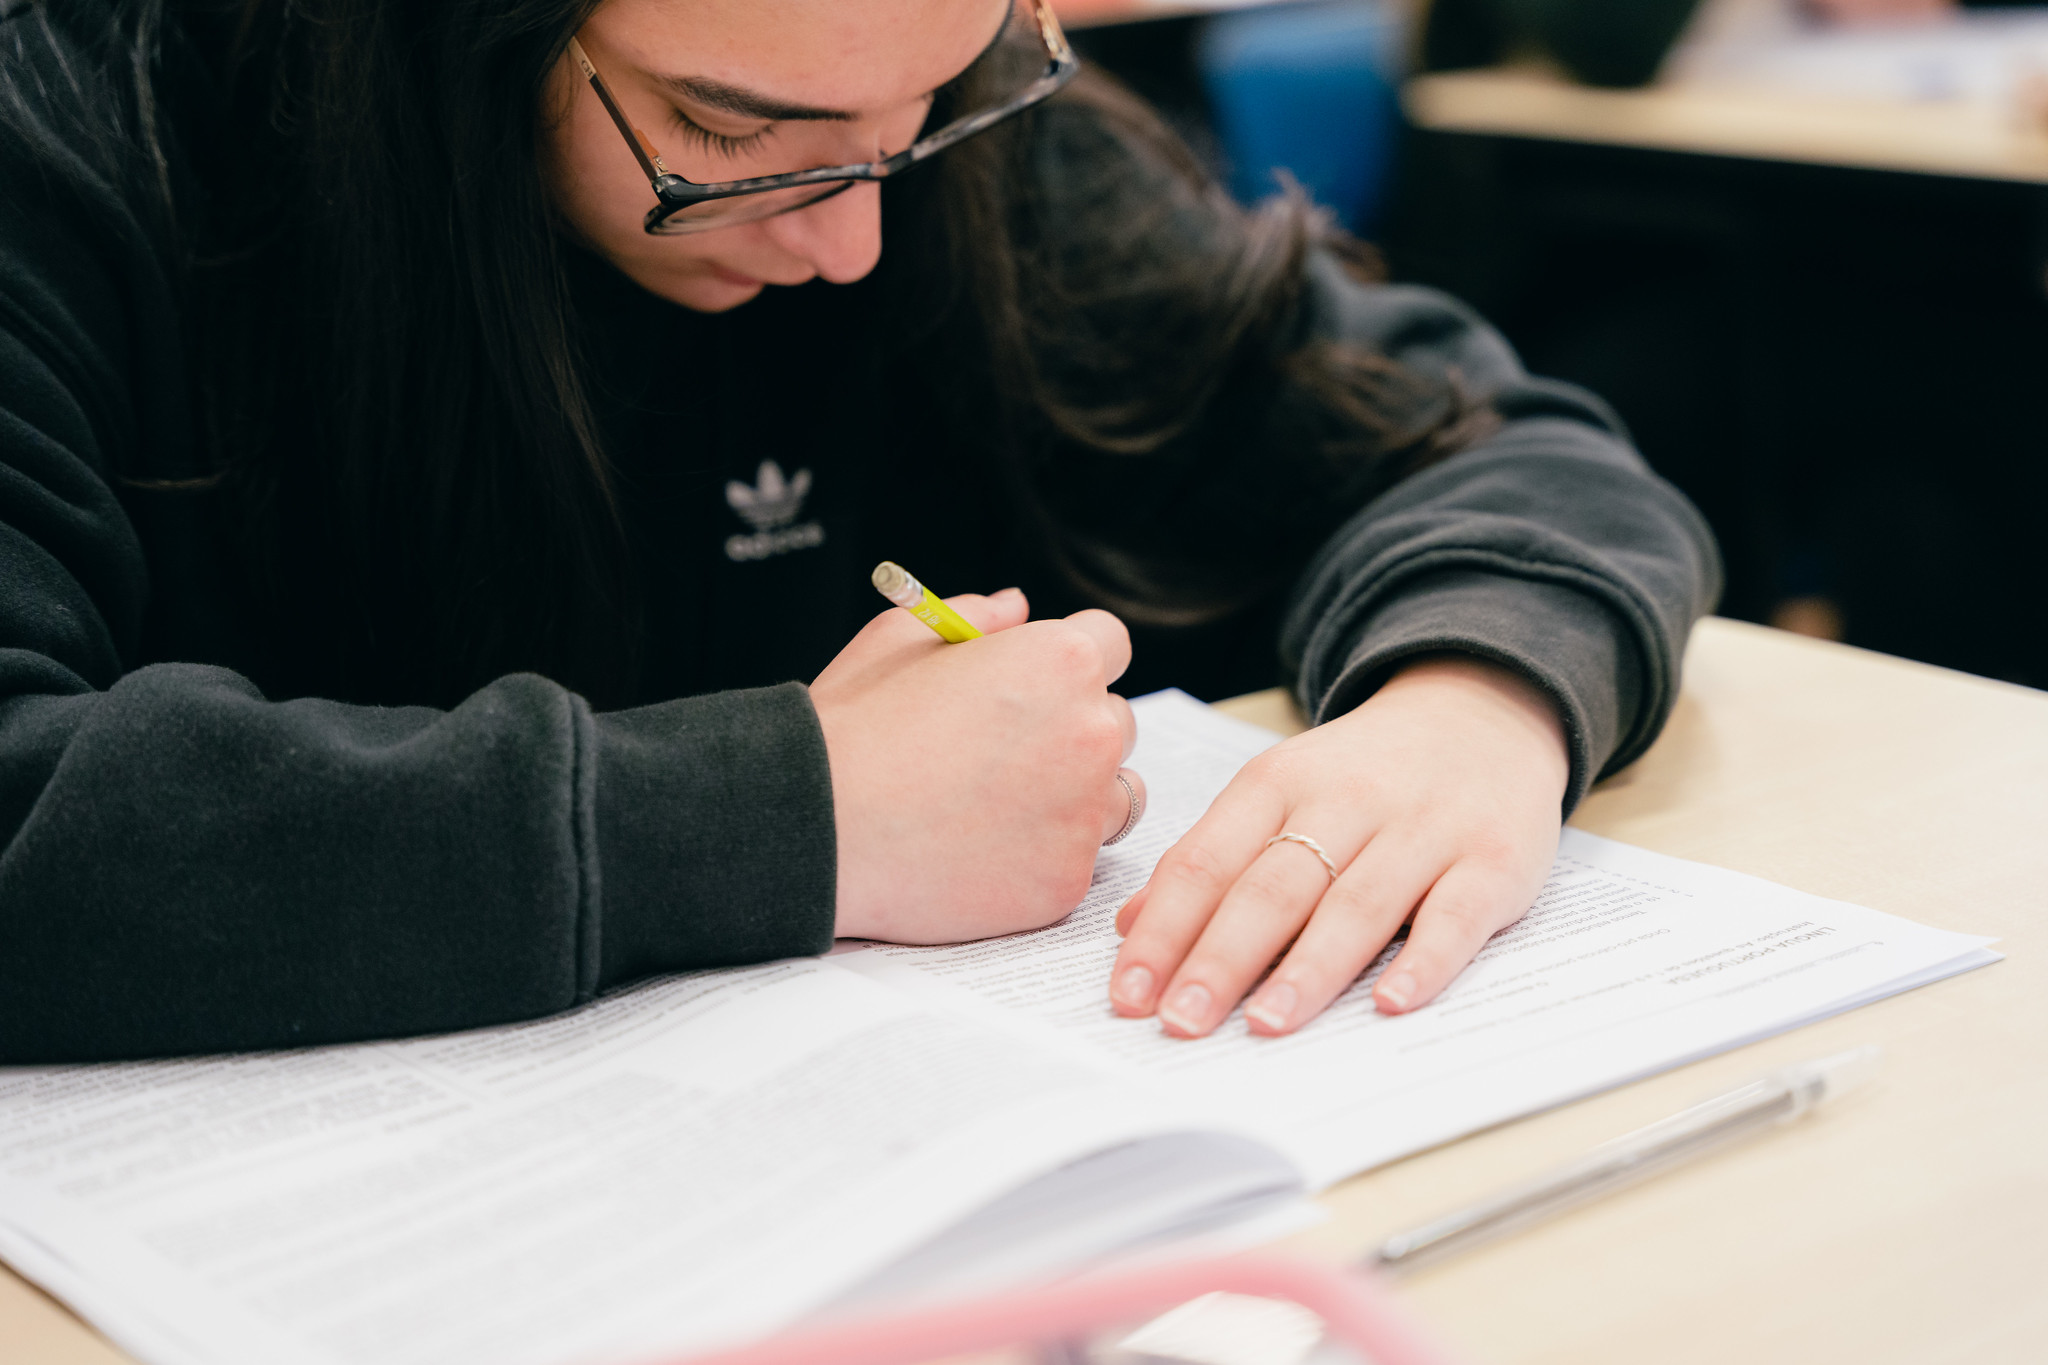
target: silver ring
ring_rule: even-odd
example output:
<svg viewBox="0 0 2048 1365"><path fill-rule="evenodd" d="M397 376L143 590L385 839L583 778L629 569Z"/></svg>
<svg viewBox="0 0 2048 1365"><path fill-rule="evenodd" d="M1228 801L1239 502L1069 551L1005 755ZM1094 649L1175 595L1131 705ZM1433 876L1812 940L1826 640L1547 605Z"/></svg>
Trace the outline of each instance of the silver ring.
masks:
<svg viewBox="0 0 2048 1365"><path fill-rule="evenodd" d="M1289 842L1301 845L1316 856L1323 865L1332 881L1338 880L1339 873L1332 859L1317 841L1308 836L1291 832L1283 832L1267 840L1265 845L1268 849L1279 842Z"/></svg>
<svg viewBox="0 0 2048 1365"><path fill-rule="evenodd" d="M1145 810L1145 801L1135 786L1120 769L1115 775L1115 780L1125 788L1129 803L1127 818L1119 830L1103 842L1104 847L1116 845L1128 837L1140 822Z"/></svg>

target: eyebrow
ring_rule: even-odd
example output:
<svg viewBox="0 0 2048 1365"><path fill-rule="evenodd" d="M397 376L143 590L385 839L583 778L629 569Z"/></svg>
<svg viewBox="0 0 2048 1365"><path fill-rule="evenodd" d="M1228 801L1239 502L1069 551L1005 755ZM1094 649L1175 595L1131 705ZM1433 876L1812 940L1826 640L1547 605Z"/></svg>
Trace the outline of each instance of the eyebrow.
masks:
<svg viewBox="0 0 2048 1365"><path fill-rule="evenodd" d="M748 88L707 77L657 74L652 78L668 90L692 101L744 118L770 121L851 122L860 116L851 111L787 102ZM974 60L979 61L1000 44L1009 29L1015 6L1006 4L1002 23L989 42Z"/></svg>

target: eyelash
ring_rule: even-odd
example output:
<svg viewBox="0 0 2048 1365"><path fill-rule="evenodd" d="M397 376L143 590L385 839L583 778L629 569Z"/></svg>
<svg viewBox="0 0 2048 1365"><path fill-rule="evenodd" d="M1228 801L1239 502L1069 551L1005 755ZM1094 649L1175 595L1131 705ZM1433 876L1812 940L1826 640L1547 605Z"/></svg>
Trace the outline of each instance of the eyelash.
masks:
<svg viewBox="0 0 2048 1365"><path fill-rule="evenodd" d="M686 139L705 149L727 158L736 158L754 150L771 134L772 125L744 137L734 137L716 132L697 123L681 110L676 110L674 116L677 127Z"/></svg>

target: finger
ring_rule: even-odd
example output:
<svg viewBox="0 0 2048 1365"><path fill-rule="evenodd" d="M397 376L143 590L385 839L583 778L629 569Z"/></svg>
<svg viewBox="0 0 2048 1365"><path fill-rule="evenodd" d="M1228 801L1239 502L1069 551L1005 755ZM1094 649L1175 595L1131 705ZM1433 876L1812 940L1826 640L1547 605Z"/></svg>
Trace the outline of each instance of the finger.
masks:
<svg viewBox="0 0 2048 1365"><path fill-rule="evenodd" d="M1479 862L1465 859L1440 876L1416 910L1407 942L1374 986L1375 1006L1384 1014L1406 1013L1433 1000L1469 963L1493 933L1519 919L1529 906L1519 881Z"/></svg>
<svg viewBox="0 0 2048 1365"><path fill-rule="evenodd" d="M1168 1032L1185 1037L1202 1037L1224 1020L1246 991L1302 929L1331 881L1321 861L1301 845L1283 843L1266 847L1228 892L1163 994L1157 1013Z"/></svg>
<svg viewBox="0 0 2048 1365"><path fill-rule="evenodd" d="M1029 617L1029 604L1024 593L1018 588L1006 588L992 595L962 594L946 598L946 603L985 634L992 634L1024 623Z"/></svg>
<svg viewBox="0 0 2048 1365"><path fill-rule="evenodd" d="M1105 845L1134 829L1143 816L1147 799L1147 791L1142 776L1128 768L1119 768L1118 773L1121 780L1112 782L1110 795L1105 810L1102 841Z"/></svg>
<svg viewBox="0 0 2048 1365"><path fill-rule="evenodd" d="M1278 828L1284 809L1276 789L1255 781L1247 782L1242 774L1216 800L1194 827L1163 855L1144 891L1143 913L1134 917L1111 974L1111 1003L1118 1013L1132 1018L1152 1013L1161 988L1173 975L1231 885L1260 854L1267 832Z"/></svg>
<svg viewBox="0 0 2048 1365"><path fill-rule="evenodd" d="M1246 1004L1247 1023L1253 1032L1269 1035L1288 1033L1312 1019L1344 992L1382 951L1450 861L1395 835L1382 834L1373 839L1337 880L1328 887L1295 945Z"/></svg>
<svg viewBox="0 0 2048 1365"><path fill-rule="evenodd" d="M1119 937L1127 936L1131 925L1142 911L1150 886L1141 888L1129 898L1119 910L1116 919L1115 928Z"/></svg>
<svg viewBox="0 0 2048 1365"><path fill-rule="evenodd" d="M1116 715L1123 735L1122 760L1127 762L1135 748L1138 736L1138 723L1128 701L1121 697L1111 693L1108 698Z"/></svg>
<svg viewBox="0 0 2048 1365"><path fill-rule="evenodd" d="M1128 630L1120 620L1108 612L1097 609L1089 609L1065 617L1066 622L1082 630L1095 641L1102 653L1105 685L1113 683L1128 669L1131 657L1131 645Z"/></svg>
<svg viewBox="0 0 2048 1365"><path fill-rule="evenodd" d="M928 626L904 609L888 606L877 612L819 678L820 682L830 675L840 681L899 666L908 659L922 657L947 644ZM993 595L963 594L946 600L986 635L1020 625L1028 615L1028 603L1020 589L1007 589Z"/></svg>

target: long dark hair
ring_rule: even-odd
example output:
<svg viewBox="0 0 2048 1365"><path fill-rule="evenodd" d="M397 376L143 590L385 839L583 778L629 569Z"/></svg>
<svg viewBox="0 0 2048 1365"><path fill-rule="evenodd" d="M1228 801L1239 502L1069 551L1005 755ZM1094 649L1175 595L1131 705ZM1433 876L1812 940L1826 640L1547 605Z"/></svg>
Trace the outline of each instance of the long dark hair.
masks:
<svg viewBox="0 0 2048 1365"><path fill-rule="evenodd" d="M564 252L540 172L547 79L595 0L186 0L168 25L164 0L39 0L32 16L98 57L106 89L80 76L79 109L112 109L100 140L110 181L150 191L140 216L184 248L213 468L194 481L223 495L243 545L245 576L320 628L324 690L365 700L449 701L507 669L540 670L603 701L629 695L637 624L613 482L593 416ZM1224 391L1291 395L1292 450L1321 508L1340 508L1462 442L1482 419L1450 384L1419 378L1368 352L1302 337L1303 263L1320 243L1363 271L1370 262L1293 195L1250 213L1230 203L1150 111L1105 80L1087 74L1050 106L954 150L885 193L889 270L905 362L952 367L961 428L1006 433L995 451L1051 562L1085 592L1142 621L1202 621L1268 589L1285 561L1197 534L1133 544L1091 524L1056 493L1059 461L1182 458ZM207 222L181 221L154 93L161 63L204 58L226 91L232 157L206 167ZM942 95L940 110L975 98L983 67ZM170 35L190 35L200 55L172 53ZM12 94L13 123L31 103Z"/></svg>

